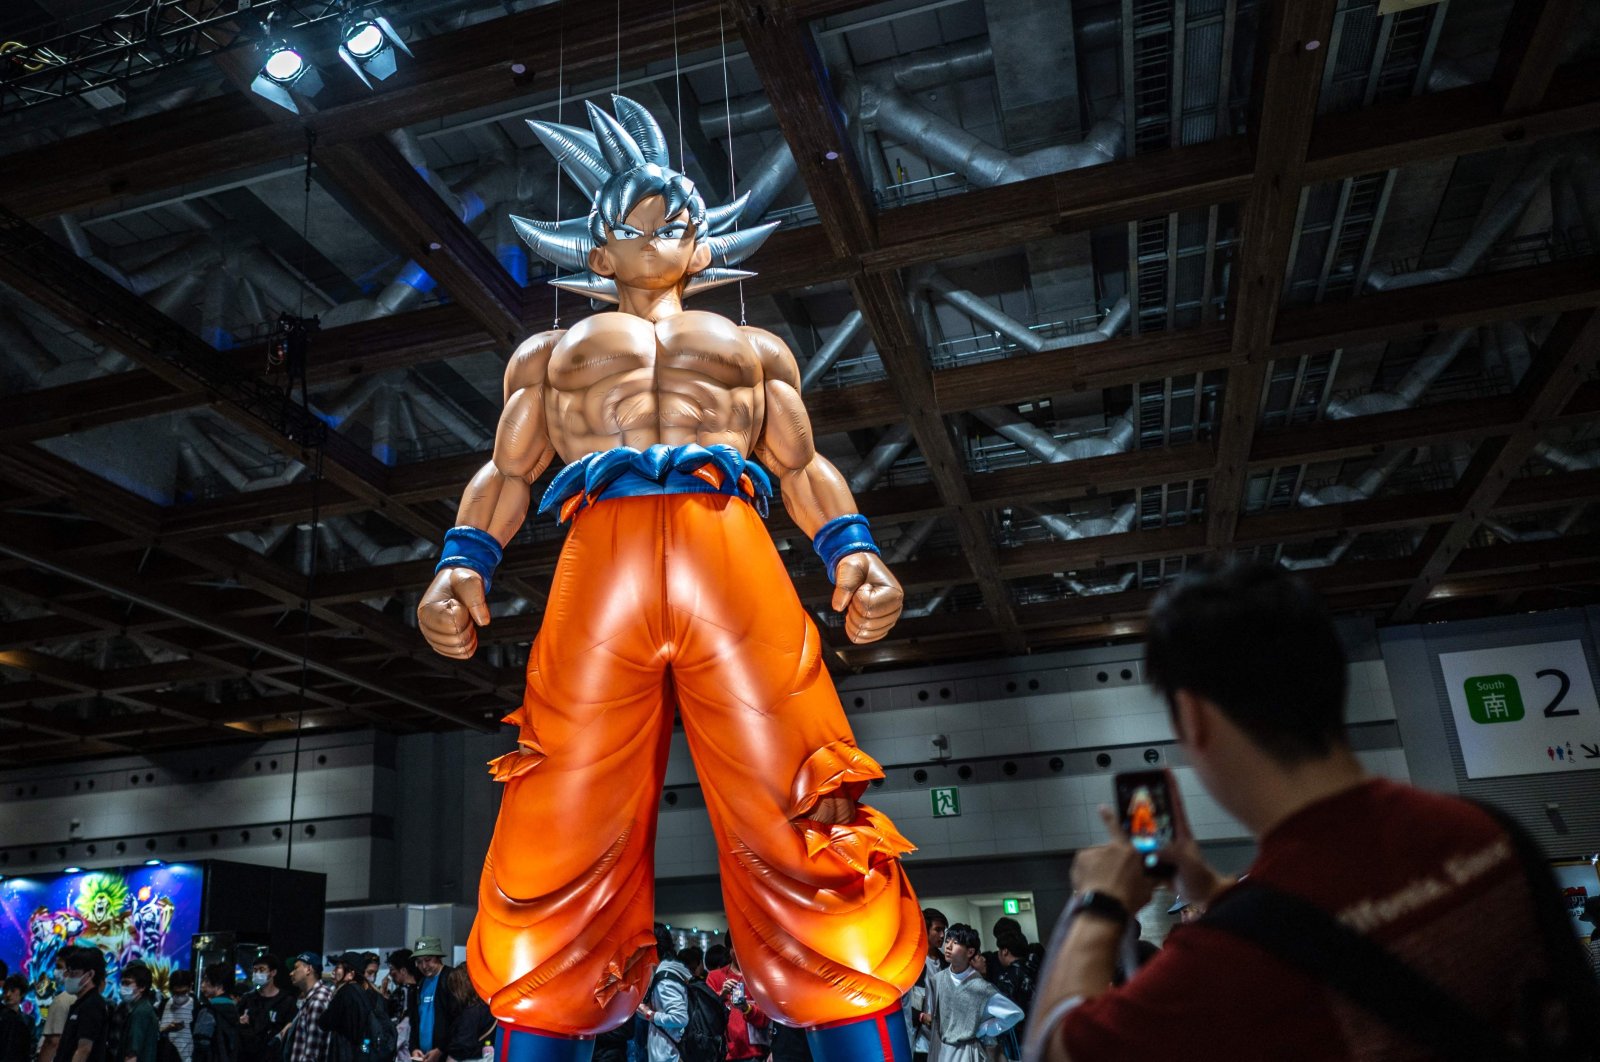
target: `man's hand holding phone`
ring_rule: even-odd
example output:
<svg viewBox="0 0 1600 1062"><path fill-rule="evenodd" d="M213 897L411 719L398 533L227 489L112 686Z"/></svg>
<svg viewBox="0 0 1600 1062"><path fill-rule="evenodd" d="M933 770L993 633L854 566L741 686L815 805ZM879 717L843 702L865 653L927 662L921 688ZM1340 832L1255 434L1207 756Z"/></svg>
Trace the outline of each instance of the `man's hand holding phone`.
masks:
<svg viewBox="0 0 1600 1062"><path fill-rule="evenodd" d="M1072 861L1071 876L1074 892L1081 893L1092 891L1111 896L1120 901L1130 913L1137 911L1149 902L1156 882L1144 872L1144 855L1133 846L1123 828L1117 812L1103 805L1098 809L1108 835L1108 842L1103 845L1078 851Z"/></svg>

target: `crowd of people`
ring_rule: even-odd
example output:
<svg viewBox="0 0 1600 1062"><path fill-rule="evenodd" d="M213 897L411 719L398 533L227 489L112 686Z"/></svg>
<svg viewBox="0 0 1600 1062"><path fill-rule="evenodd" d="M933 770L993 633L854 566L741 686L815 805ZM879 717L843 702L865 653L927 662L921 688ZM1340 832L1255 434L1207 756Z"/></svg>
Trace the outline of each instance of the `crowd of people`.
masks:
<svg viewBox="0 0 1600 1062"><path fill-rule="evenodd" d="M1048 948L1029 941L1013 918L995 922L987 950L978 930L925 909L929 955L902 1008L916 1062L1107 1062L1156 1059L1178 1051L1187 1060L1475 1059L1600 1062L1600 996L1593 959L1578 947L1545 856L1520 825L1484 806L1366 776L1347 740L1343 712L1346 659L1323 602L1303 583L1270 566L1236 565L1186 577L1160 594L1148 621L1147 670L1171 711L1178 747L1206 792L1253 834L1259 850L1247 876L1224 876L1208 866L1172 788L1172 838L1157 852L1135 848L1113 809L1101 808L1108 843L1076 852L1070 873L1074 895ZM136 961L121 970L114 1003L108 1000L105 957L95 948L67 948L59 959L47 1020L37 1027L19 1009L31 986L1 969L0 1062L463 1062L483 1058L496 1024L463 969L447 966L439 940L427 938L381 962L374 953L314 954L257 957L247 986L235 983L233 966L207 965L199 982L179 970L159 993L148 968ZM733 943L678 949L667 927L656 925L658 965L631 1021L596 1038L594 1062L810 1062L805 1035L765 1012L748 991ZM1183 899L1168 912L1178 919L1160 948L1139 940L1135 918L1162 881L1174 883ZM1600 902L1591 898L1582 916L1595 929Z"/></svg>
<svg viewBox="0 0 1600 1062"><path fill-rule="evenodd" d="M108 998L105 955L94 947L68 947L58 957L54 980L59 989L50 999L42 1022L32 1020L21 1005L33 987L21 976L4 977L4 1006L0 1008L0 1062L392 1062L465 1062L483 1059L496 1025L463 968L448 966L438 938L422 938L414 949L391 952L385 967L376 953L348 952L328 959L308 951L286 962L270 952L255 956L246 982L238 982L234 965L220 962L203 967L198 986L191 971L173 970L160 992L147 965L135 961L122 969L114 1000Z"/></svg>

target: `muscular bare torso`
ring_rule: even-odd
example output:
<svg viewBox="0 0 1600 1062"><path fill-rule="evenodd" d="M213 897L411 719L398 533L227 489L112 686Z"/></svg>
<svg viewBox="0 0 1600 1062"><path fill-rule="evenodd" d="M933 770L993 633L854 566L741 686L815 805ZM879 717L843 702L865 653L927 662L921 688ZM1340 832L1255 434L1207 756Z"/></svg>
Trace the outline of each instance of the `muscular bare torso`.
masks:
<svg viewBox="0 0 1600 1062"><path fill-rule="evenodd" d="M655 444L727 444L749 455L757 445L766 413L764 362L749 331L716 314L687 311L655 323L629 314L613 312L591 316L560 336L550 352L543 397L544 419L550 444L563 461L620 445L643 449Z"/></svg>

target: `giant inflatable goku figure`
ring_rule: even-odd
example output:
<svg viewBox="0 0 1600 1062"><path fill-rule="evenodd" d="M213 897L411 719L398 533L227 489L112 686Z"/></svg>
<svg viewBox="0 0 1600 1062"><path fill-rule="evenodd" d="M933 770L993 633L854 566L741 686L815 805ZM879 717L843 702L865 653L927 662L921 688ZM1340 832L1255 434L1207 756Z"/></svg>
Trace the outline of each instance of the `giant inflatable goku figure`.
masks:
<svg viewBox="0 0 1600 1062"><path fill-rule="evenodd" d="M793 355L775 335L681 306L683 295L751 275L734 268L777 226L737 227L744 200L709 210L689 179L671 168L664 135L642 105L614 96L616 118L589 104L591 129L532 121L533 131L593 203L588 216L558 223L513 219L537 254L574 273L556 283L618 308L528 339L509 361L493 456L468 485L435 578L419 606L420 627L437 652L462 659L474 654L495 564L528 515L532 483L558 455L566 464L543 495L538 512L571 523L528 665L518 749L491 764L506 791L484 869L468 957L474 983L502 1024L502 1060L588 1059L591 1036L623 1023L642 1000L656 956L652 927L655 821L676 705L681 715L720 850L719 871L733 941L755 1003L787 1023L805 1028L820 1060L910 1060L897 1003L924 965L924 924L898 857L912 848L884 816L857 801L882 769L857 747L821 657L821 642L761 521L774 489L827 565L848 636L858 644L882 638L900 615L902 598L838 469L816 452Z"/></svg>

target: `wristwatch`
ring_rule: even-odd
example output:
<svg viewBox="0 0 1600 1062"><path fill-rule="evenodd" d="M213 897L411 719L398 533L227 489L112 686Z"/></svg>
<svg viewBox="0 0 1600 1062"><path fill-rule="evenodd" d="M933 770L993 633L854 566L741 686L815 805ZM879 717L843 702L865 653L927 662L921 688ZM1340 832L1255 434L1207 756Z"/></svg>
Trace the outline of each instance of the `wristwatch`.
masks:
<svg viewBox="0 0 1600 1062"><path fill-rule="evenodd" d="M1072 909L1073 915L1086 914L1122 925L1128 921L1130 914L1123 902L1108 893L1094 890L1089 890L1079 895Z"/></svg>

